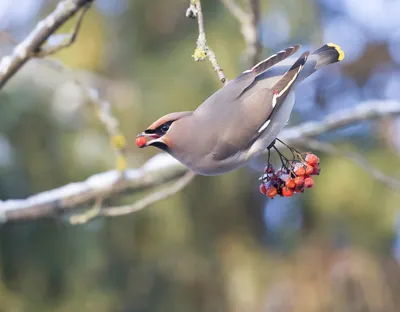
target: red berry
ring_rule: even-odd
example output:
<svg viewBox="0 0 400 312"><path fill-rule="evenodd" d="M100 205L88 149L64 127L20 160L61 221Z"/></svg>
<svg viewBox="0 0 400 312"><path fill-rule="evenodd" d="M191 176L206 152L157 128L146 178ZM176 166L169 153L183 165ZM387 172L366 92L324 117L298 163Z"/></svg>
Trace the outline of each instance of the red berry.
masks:
<svg viewBox="0 0 400 312"><path fill-rule="evenodd" d="M266 195L267 189L265 185L266 184L261 184L259 187L259 191L264 195Z"/></svg>
<svg viewBox="0 0 400 312"><path fill-rule="evenodd" d="M266 173L270 174L274 173L274 169L272 165L273 164L268 164L264 169L264 173Z"/></svg>
<svg viewBox="0 0 400 312"><path fill-rule="evenodd" d="M136 145L139 147L144 147L146 145L147 141L145 137L144 136L140 136L136 138Z"/></svg>
<svg viewBox="0 0 400 312"><path fill-rule="evenodd" d="M268 196L270 198L274 198L277 194L278 192L276 188L272 186L271 186L267 188L266 192L266 196Z"/></svg>
<svg viewBox="0 0 400 312"><path fill-rule="evenodd" d="M294 192L296 193L300 193L304 192L304 185L302 186L297 186L294 188Z"/></svg>
<svg viewBox="0 0 400 312"><path fill-rule="evenodd" d="M309 188L313 187L314 183L313 179L311 177L307 177L306 179L305 177L304 183L304 187Z"/></svg>
<svg viewBox="0 0 400 312"><path fill-rule="evenodd" d="M273 174L268 174L268 181L275 181L279 178L275 175L277 174L271 173Z"/></svg>
<svg viewBox="0 0 400 312"><path fill-rule="evenodd" d="M293 195L294 191L291 189L287 187L283 187L282 190L282 195L285 197L291 197Z"/></svg>
<svg viewBox="0 0 400 312"><path fill-rule="evenodd" d="M314 167L308 164L307 163L305 170L305 174L308 175L312 175L314 172Z"/></svg>
<svg viewBox="0 0 400 312"><path fill-rule="evenodd" d="M296 169L295 174L298 176L304 176L306 173L306 171L304 167L302 166L300 166L300 167Z"/></svg>
<svg viewBox="0 0 400 312"><path fill-rule="evenodd" d="M306 161L309 165L314 166L318 164L319 163L319 159L315 154L309 153L311 154L307 154L305 158Z"/></svg>
<svg viewBox="0 0 400 312"><path fill-rule="evenodd" d="M290 178L286 181L286 186L291 189L295 188L296 185L294 179Z"/></svg>
<svg viewBox="0 0 400 312"><path fill-rule="evenodd" d="M294 181L294 182L297 187L301 187L304 186L304 180L305 180L303 176L299 176L295 178Z"/></svg>
<svg viewBox="0 0 400 312"><path fill-rule="evenodd" d="M313 176L314 175L319 175L321 170L320 167L320 165L318 164L314 166Z"/></svg>

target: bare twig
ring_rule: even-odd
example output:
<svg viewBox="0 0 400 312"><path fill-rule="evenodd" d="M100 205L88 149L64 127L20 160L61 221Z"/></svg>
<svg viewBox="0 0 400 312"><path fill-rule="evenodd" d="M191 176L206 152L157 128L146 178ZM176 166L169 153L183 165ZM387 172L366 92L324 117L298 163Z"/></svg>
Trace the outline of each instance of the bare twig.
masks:
<svg viewBox="0 0 400 312"><path fill-rule="evenodd" d="M383 183L390 188L394 190L400 190L400 181L392 177L386 175L381 171L368 162L368 160L358 153L343 151L332 144L312 139L308 139L299 142L313 150L317 150L328 154L346 158L352 161L374 177L374 178Z"/></svg>
<svg viewBox="0 0 400 312"><path fill-rule="evenodd" d="M240 24L242 34L246 43L246 53L248 61L250 66L252 66L259 62L261 51L261 47L258 29L258 25L260 17L260 0L246 0L246 4L247 10L242 9L236 2L235 0L221 0L225 6L230 12L238 21Z"/></svg>
<svg viewBox="0 0 400 312"><path fill-rule="evenodd" d="M106 208L101 211L101 214L105 216L117 216L124 215L135 212L141 210L150 205L156 202L167 198L175 194L181 190L187 185L191 182L195 175L192 171L187 171L187 173L178 180L171 185L163 189L158 190L154 190L147 196L135 202L134 204L121 206L111 207Z"/></svg>
<svg viewBox="0 0 400 312"><path fill-rule="evenodd" d="M91 5L91 2L88 2L81 10L77 21L71 34L66 35L67 37L64 41L57 45L48 47L44 46L39 49L38 51L34 52L32 56L40 58L54 54L65 48L66 48L72 45L76 40L84 17L86 13L89 9Z"/></svg>
<svg viewBox="0 0 400 312"><path fill-rule="evenodd" d="M15 48L11 54L3 57L0 62L0 89L4 86L11 77L33 56L40 51L41 47L54 32L69 19L82 9L87 7L93 0L62 0L57 6L55 10L44 19L38 23L34 30L19 44Z"/></svg>
<svg viewBox="0 0 400 312"><path fill-rule="evenodd" d="M224 84L228 82L223 70L219 65L216 58L215 54L207 43L204 26L203 13L202 14L201 1L199 0L191 0L189 10L188 8L187 15L189 17L197 17L199 31L199 35L197 41L197 47L194 53L193 57L195 61L202 61L207 57L211 64L215 72L217 73L220 80Z"/></svg>
<svg viewBox="0 0 400 312"><path fill-rule="evenodd" d="M95 202L92 208L81 214L77 214L73 215L69 218L69 222L74 225L86 223L95 218L100 214L103 202L103 198L102 197L98 197L95 201Z"/></svg>
<svg viewBox="0 0 400 312"><path fill-rule="evenodd" d="M56 215L65 211L70 211L78 206L84 205L100 197L106 199L126 191L133 193L152 188L175 180L184 175L189 170L167 154L161 153L148 161L141 169L129 169L124 172L124 179L120 180L120 173L116 171L110 171L95 175L82 182L72 183L62 187L44 192L21 200L10 200L0 201L0 220L7 221L16 221L39 218ZM298 126L286 129L278 136L287 143L294 144L307 138L315 137L333 130L354 124L361 121L383 118L389 116L400 115L400 102L392 101L367 101L354 108L345 110L327 116L324 120L304 123Z"/></svg>
<svg viewBox="0 0 400 312"><path fill-rule="evenodd" d="M84 213L71 216L69 220L71 224L83 224L88 222L101 215L106 216L112 217L124 215L139 211L156 202L167 198L174 195L181 190L192 181L195 176L195 173L191 171L188 171L180 178L167 187L162 188L153 190L150 194L137 201L133 204L129 205L117 206L112 207L102 208L103 199L99 197L96 201L94 206L90 209Z"/></svg>

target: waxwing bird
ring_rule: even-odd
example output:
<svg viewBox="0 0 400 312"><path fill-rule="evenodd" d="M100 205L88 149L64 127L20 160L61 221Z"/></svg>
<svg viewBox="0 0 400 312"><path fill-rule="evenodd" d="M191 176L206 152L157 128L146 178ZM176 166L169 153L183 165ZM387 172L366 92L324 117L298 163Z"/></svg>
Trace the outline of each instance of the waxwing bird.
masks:
<svg viewBox="0 0 400 312"><path fill-rule="evenodd" d="M166 115L156 121L137 137L137 145L141 147L154 146L168 153L195 172L202 175L219 175L240 168L259 155L272 144L281 130L288 122L294 103L294 88L302 81L318 69L326 65L340 61L344 58L344 53L338 45L332 44L327 44L312 53L305 52L294 62L287 58L299 50L300 45L294 45L271 56L229 82L203 102L195 111L177 112Z"/></svg>

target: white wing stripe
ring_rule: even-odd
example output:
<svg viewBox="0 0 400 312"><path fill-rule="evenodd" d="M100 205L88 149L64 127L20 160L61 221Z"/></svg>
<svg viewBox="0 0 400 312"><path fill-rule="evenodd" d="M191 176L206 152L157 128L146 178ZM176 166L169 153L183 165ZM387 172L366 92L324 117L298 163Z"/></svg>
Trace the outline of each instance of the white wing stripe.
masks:
<svg viewBox="0 0 400 312"><path fill-rule="evenodd" d="M287 91L287 90L293 83L296 79L302 69L303 65L300 65L298 70L296 74L294 75L292 79L285 87L286 88L284 88L277 94L278 96L279 97Z"/></svg>
<svg viewBox="0 0 400 312"><path fill-rule="evenodd" d="M269 118L260 128L258 131L258 133L259 133L265 130L269 124L271 120Z"/></svg>

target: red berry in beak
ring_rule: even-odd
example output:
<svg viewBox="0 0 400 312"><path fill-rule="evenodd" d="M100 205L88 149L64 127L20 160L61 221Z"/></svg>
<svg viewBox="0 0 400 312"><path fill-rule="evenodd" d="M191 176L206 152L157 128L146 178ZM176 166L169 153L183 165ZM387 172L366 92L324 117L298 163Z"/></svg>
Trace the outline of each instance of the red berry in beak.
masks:
<svg viewBox="0 0 400 312"><path fill-rule="evenodd" d="M136 138L136 145L141 148L145 146L147 142L146 138L144 136L140 136Z"/></svg>

